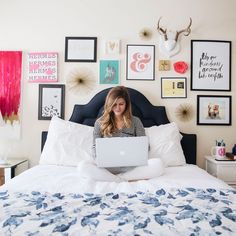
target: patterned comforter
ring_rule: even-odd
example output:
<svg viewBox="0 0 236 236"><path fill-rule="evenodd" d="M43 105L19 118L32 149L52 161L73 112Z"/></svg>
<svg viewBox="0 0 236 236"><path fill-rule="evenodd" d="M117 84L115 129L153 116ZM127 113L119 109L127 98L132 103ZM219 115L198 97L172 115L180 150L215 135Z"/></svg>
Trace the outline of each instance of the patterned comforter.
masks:
<svg viewBox="0 0 236 236"><path fill-rule="evenodd" d="M179 235L236 235L236 191L231 189L225 190L188 188L180 189L165 189L161 188L154 193L144 192L138 192L131 194L119 193L93 194L91 193L79 194L46 193L34 191L27 193L13 192L0 192L0 235L26 235L30 236L35 235L103 235Z"/></svg>

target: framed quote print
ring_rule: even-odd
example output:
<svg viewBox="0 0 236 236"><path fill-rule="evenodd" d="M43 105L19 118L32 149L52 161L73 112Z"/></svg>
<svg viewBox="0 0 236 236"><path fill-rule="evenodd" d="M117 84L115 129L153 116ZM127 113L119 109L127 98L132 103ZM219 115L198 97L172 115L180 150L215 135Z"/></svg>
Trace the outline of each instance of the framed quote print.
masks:
<svg viewBox="0 0 236 236"><path fill-rule="evenodd" d="M206 95L197 95L197 124L200 125L231 125L231 96L226 96Z"/></svg>
<svg viewBox="0 0 236 236"><path fill-rule="evenodd" d="M65 62L96 62L97 58L97 37L66 37L65 40Z"/></svg>
<svg viewBox="0 0 236 236"><path fill-rule="evenodd" d="M64 117L65 94L65 85L61 84L39 84L39 98L38 115L38 119L41 120L51 120L52 116L57 116L63 119Z"/></svg>
<svg viewBox="0 0 236 236"><path fill-rule="evenodd" d="M192 40L191 43L191 90L219 91L231 91L231 41L202 40Z"/></svg>
<svg viewBox="0 0 236 236"><path fill-rule="evenodd" d="M155 45L127 45L127 49L126 68L126 76L127 80L154 80L155 78Z"/></svg>

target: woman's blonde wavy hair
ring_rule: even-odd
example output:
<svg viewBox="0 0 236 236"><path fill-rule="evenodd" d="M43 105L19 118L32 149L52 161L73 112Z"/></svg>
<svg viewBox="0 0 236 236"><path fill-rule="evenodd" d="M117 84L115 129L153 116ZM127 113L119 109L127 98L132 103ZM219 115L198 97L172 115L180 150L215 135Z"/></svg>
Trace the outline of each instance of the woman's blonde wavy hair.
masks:
<svg viewBox="0 0 236 236"><path fill-rule="evenodd" d="M103 114L100 119L100 127L101 133L103 137L110 136L117 131L114 114L112 110L112 109L116 102L119 98L123 98L125 100L126 104L125 110L123 114L124 124L125 128L130 128L132 123L131 120L132 114L130 97L127 88L123 86L118 86L111 89L108 94L105 101L104 110Z"/></svg>

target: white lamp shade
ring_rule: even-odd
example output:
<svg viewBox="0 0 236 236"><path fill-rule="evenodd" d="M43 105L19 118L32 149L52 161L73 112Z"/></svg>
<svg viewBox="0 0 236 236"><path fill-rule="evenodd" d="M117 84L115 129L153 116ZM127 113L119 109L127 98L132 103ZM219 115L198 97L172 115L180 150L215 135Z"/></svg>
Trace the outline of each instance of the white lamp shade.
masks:
<svg viewBox="0 0 236 236"><path fill-rule="evenodd" d="M0 112L0 126L4 126L5 124L4 120L3 119L1 111Z"/></svg>

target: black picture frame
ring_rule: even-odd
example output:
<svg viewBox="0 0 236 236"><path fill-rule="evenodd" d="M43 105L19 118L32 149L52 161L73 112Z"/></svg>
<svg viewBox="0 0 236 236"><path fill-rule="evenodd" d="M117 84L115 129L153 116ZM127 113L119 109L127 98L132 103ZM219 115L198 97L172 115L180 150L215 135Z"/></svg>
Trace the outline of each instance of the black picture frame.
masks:
<svg viewBox="0 0 236 236"><path fill-rule="evenodd" d="M97 37L65 37L65 62L96 62L97 60Z"/></svg>
<svg viewBox="0 0 236 236"><path fill-rule="evenodd" d="M231 102L232 100L231 96L215 95L197 95L197 125L223 125L230 126L231 124L231 117L232 113L231 112L232 106Z"/></svg>
<svg viewBox="0 0 236 236"><path fill-rule="evenodd" d="M155 80L155 45L130 44L128 44L126 50L126 80L136 80L147 81L151 81Z"/></svg>
<svg viewBox="0 0 236 236"><path fill-rule="evenodd" d="M161 98L187 98L187 81L186 77L161 77Z"/></svg>
<svg viewBox="0 0 236 236"><path fill-rule="evenodd" d="M65 85L63 84L39 84L39 92L38 113L38 120L51 120L52 116L57 116L63 119L64 119L65 101Z"/></svg>
<svg viewBox="0 0 236 236"><path fill-rule="evenodd" d="M190 89L200 91L231 91L231 41L213 40L191 40L191 84Z"/></svg>

